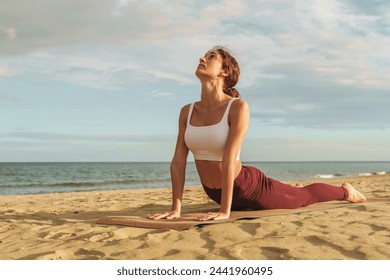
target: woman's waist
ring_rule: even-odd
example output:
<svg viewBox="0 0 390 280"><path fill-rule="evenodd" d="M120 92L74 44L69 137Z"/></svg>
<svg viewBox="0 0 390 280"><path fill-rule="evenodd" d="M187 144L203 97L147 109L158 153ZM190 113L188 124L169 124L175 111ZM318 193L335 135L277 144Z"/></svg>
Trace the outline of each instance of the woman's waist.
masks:
<svg viewBox="0 0 390 280"><path fill-rule="evenodd" d="M217 189L221 188L222 180L222 162L218 161L214 161L196 160L195 162L199 176L203 186L213 189ZM238 176L240 172L243 164L239 160L234 163L234 179Z"/></svg>

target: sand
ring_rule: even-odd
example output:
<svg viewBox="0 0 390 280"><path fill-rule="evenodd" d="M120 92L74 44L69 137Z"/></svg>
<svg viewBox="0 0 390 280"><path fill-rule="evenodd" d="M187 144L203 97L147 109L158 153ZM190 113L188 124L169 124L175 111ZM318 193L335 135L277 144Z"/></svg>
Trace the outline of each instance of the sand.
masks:
<svg viewBox="0 0 390 280"><path fill-rule="evenodd" d="M390 259L390 205L382 203L364 204L355 204L349 207L249 220L243 220L176 231L101 225L95 223L99 217L109 215L143 215L167 210L170 206L170 189L144 189L140 190L99 191L30 195L0 196L0 260L34 260L51 259L56 260L103 259L126 260L136 259L141 260L177 260L207 260L226 259L239 260L252 259L287 260L295 259L304 260L324 259L329 260L347 259L372 260ZM335 179L321 181L338 185L346 181L351 183L368 198L390 198L390 174L373 176ZM218 206L209 200L200 187L186 187L183 204L183 211L201 211Z"/></svg>

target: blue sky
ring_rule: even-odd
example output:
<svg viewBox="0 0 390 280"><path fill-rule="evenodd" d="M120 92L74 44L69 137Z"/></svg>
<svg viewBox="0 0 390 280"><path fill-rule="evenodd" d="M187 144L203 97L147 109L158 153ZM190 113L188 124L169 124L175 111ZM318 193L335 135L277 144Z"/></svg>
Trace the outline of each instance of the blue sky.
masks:
<svg viewBox="0 0 390 280"><path fill-rule="evenodd" d="M250 105L251 123L242 151L242 161L366 160L390 160L390 6L388 1L317 0L299 1L283 0L265 1L195 1L77 0L59 1L39 0L35 1L1 0L0 5L0 161L170 161L175 146L178 114L182 106L199 99L200 85L194 73L200 56L215 45L223 45L231 49L238 59L242 72L237 88Z"/></svg>

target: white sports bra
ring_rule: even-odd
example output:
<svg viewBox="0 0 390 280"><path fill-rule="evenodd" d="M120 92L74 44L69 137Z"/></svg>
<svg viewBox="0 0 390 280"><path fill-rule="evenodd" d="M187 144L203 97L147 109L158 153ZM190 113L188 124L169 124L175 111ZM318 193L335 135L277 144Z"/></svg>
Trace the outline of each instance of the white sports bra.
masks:
<svg viewBox="0 0 390 280"><path fill-rule="evenodd" d="M219 123L213 125L203 126L192 126L190 123L194 105L196 103L191 103L189 111L187 121L187 125L184 137L185 142L190 151L193 153L195 160L222 161L223 154L224 150L228 137L230 128L228 122L228 116L232 102L239 98L232 98L228 103L222 119ZM240 151L237 156L236 160L239 160Z"/></svg>

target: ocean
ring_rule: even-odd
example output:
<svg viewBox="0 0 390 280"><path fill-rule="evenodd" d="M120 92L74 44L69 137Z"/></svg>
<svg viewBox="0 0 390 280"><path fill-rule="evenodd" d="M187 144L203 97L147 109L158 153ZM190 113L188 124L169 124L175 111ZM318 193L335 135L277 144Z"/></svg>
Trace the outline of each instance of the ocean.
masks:
<svg viewBox="0 0 390 280"><path fill-rule="evenodd" d="M0 195L30 194L60 192L124 189L147 188L171 188L169 167L169 163L163 162L123 162L109 163L105 162L93 163L83 163L0 163ZM243 162L244 165L256 166L269 177L282 181L295 181L341 177L377 175L390 173L390 162ZM201 185L196 171L194 162L187 163L186 181L187 186Z"/></svg>

